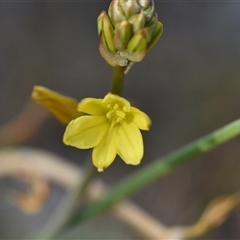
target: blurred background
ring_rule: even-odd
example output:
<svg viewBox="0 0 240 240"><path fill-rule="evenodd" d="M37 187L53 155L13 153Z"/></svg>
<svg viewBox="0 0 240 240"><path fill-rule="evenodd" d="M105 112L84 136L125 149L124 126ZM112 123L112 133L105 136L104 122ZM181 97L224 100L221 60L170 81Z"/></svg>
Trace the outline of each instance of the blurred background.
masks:
<svg viewBox="0 0 240 240"><path fill-rule="evenodd" d="M164 155L240 117L240 2L194 1L156 1L156 11L165 28L160 40L141 63L135 64L126 77L124 87L124 96L134 102L151 117L153 124L150 132L144 132L145 155L141 165L137 167L127 166L118 158L110 168L98 175L110 186L139 169L143 168L156 158ZM42 85L80 100L85 97L103 97L109 90L112 70L101 57L98 51L98 39L96 27L96 19L102 10L107 9L110 1L10 1L6 2L0 1L0 126L3 126L16 117L29 101L33 85ZM132 196L132 200L163 223L167 225L182 225L194 223L210 200L217 196L236 192L240 185L240 139L239 137L213 151L179 167L173 172L150 185ZM84 151L65 146L62 142L64 127L53 118L49 117L42 124L39 130L30 138L22 146L39 148L67 158L70 162L79 166L85 166L84 162L90 151ZM210 232L200 239L240 239L240 211L236 210L221 227ZM0 226L9 226L0 228L0 238L17 238L14 233L17 223L16 212L8 210L7 203L2 200L0 207ZM8 187L14 185L12 179L2 178L0 186L3 195ZM27 227L19 230L18 238L28 231ZM28 127L33 123L35 114L29 116ZM35 221L35 227L31 225L30 229L37 228L39 222ZM63 190L59 189L56 196L61 196ZM1 140L1 148L8 144ZM109 238L114 238L114 233Z"/></svg>

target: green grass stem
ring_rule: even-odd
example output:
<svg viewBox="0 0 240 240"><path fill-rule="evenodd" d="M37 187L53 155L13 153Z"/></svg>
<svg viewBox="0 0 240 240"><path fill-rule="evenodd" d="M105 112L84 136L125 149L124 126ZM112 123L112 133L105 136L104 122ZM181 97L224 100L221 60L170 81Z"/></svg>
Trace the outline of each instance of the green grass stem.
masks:
<svg viewBox="0 0 240 240"><path fill-rule="evenodd" d="M90 204L81 210L74 218L71 222L69 226L73 226L78 224L105 211L110 208L114 204L127 197L161 177L173 170L177 166L195 157L207 152L232 139L240 134L240 119L233 122L203 137L193 142L166 156L161 158L157 158L154 162L128 177L123 180L111 188L106 196L99 200Z"/></svg>

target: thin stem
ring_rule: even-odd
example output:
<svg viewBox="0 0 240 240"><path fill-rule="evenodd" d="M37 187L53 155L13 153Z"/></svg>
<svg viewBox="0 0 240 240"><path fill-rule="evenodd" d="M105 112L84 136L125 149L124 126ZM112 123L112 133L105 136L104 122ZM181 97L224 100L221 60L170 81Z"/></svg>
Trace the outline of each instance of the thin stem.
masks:
<svg viewBox="0 0 240 240"><path fill-rule="evenodd" d="M96 176L97 172L96 168L93 164L91 160L92 159L88 159L89 164L88 165L86 171L86 173L80 187L77 198L77 202L75 203L79 203L79 201L81 201L84 197L86 190L89 184L93 179Z"/></svg>
<svg viewBox="0 0 240 240"><path fill-rule="evenodd" d="M116 94L120 96L122 92L122 88L125 75L124 72L126 68L126 67L125 67L118 66L114 67L113 71L112 82L111 89L111 93Z"/></svg>
<svg viewBox="0 0 240 240"><path fill-rule="evenodd" d="M112 188L106 196L102 199L98 201L93 203L80 211L78 215L71 221L70 226L74 226L75 225L99 214L110 208L114 204L119 201L129 196L134 193L138 190L153 182L155 180L171 171L176 167L181 164L197 156L209 151L226 142L232 139L238 135L240 135L240 119L239 119L197 140L164 157L156 159L153 163L122 181Z"/></svg>

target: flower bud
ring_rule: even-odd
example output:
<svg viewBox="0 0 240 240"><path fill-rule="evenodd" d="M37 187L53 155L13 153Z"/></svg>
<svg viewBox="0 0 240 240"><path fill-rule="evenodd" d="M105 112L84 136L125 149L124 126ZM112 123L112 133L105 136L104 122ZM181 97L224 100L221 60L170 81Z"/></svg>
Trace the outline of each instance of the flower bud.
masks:
<svg viewBox="0 0 240 240"><path fill-rule="evenodd" d="M128 43L127 48L127 50L131 53L140 53L144 52L148 45L148 42L151 40L150 31L146 28L143 29L138 31L138 33L134 35Z"/></svg>
<svg viewBox="0 0 240 240"><path fill-rule="evenodd" d="M112 67L118 66L127 67L132 62L139 62L144 58L146 54L155 44L162 34L163 28L162 23L158 21L156 12L155 14L153 1L147 0L112 0L107 13L104 11L99 15L97 23L98 27L98 32L100 39L100 44L99 49L102 56Z"/></svg>
<svg viewBox="0 0 240 240"><path fill-rule="evenodd" d="M118 24L116 25L114 39L114 44L118 50L124 50L127 46L128 43L132 36L132 28L133 30L132 24L125 20L123 20Z"/></svg>
<svg viewBox="0 0 240 240"><path fill-rule="evenodd" d="M31 96L33 100L47 108L47 110L55 116L57 120L59 120L62 124L66 125L72 120L83 115L85 115L77 110L78 101L74 99L60 94L44 87L40 86L34 86L33 91Z"/></svg>

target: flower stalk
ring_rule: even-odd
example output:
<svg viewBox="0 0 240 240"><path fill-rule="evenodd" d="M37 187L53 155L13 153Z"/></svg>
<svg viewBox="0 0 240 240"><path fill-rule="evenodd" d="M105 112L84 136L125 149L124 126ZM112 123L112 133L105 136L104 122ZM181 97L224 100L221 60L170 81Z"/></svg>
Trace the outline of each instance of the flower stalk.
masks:
<svg viewBox="0 0 240 240"><path fill-rule="evenodd" d="M111 88L111 93L114 94L121 96L122 94L123 80L124 82L125 73L124 73L126 69L126 67L116 66L113 69L112 83Z"/></svg>

